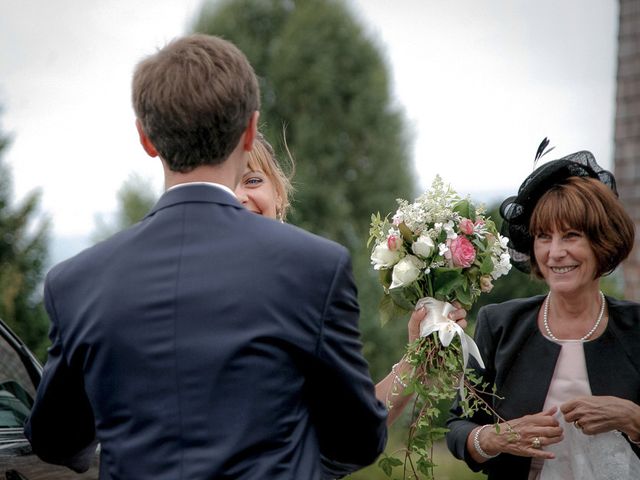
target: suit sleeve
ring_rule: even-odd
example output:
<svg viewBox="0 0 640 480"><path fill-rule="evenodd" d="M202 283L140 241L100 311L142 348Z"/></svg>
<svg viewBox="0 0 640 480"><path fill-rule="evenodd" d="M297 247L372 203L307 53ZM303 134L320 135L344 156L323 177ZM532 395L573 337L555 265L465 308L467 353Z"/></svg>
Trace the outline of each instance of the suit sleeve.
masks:
<svg viewBox="0 0 640 480"><path fill-rule="evenodd" d="M471 417L464 417L460 403L460 397L455 400L450 412L450 416L447 422L448 431L446 437L448 448L455 457L464 461L474 471L478 471L492 462L492 459L482 465L474 461L467 449L467 439L469 435L478 425L493 424L496 420L485 411L479 410ZM470 361L471 366L482 383L488 382L487 392L491 390L495 377L495 360L494 343L487 320L486 309L479 310L474 338L485 364L486 369L482 370L472 357ZM493 402L491 398L487 395L484 399L490 406Z"/></svg>
<svg viewBox="0 0 640 480"><path fill-rule="evenodd" d="M363 356L358 325L359 311L356 288L353 280L350 257L345 249L338 263L326 300L321 331L313 364L309 371L309 400L313 422L316 428L323 461L323 466L327 478L344 475L370 464L383 452L386 442L386 408L375 398L375 388L370 376L367 363Z"/></svg>
<svg viewBox="0 0 640 480"><path fill-rule="evenodd" d="M51 295L45 284L45 305L51 321L50 337L51 343L41 382L38 388L33 408L25 426L25 434L32 446L34 453L45 462L66 466L78 472L86 471L90 467L96 447L94 417L89 401L84 390L84 384L81 369L70 366L65 358L60 332Z"/></svg>

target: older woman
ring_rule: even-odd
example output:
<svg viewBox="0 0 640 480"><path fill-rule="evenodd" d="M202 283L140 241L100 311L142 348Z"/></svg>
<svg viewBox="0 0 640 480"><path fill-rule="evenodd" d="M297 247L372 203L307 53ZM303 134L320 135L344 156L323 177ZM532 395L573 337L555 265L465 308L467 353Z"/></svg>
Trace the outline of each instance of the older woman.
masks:
<svg viewBox="0 0 640 480"><path fill-rule="evenodd" d="M289 205L289 197L293 189L289 178L281 168L276 158L272 146L260 133L254 143L254 148L250 154L248 164L242 179L235 191L237 197L244 206L255 213L283 221L286 217ZM395 421L411 399L411 395L404 395L403 391L406 386L406 378L413 368L403 358L391 368L389 374L376 385L376 397L386 405L389 411L387 421L389 425ZM408 326L408 342L411 343L419 337L421 321L425 318L426 312L423 308L412 314ZM450 313L450 318L464 328L466 324L466 311L460 308Z"/></svg>
<svg viewBox="0 0 640 480"><path fill-rule="evenodd" d="M623 479L640 478L639 448L640 430L640 305L607 297L600 290L600 277L612 272L628 255L634 243L634 225L618 199L613 175L599 167L591 154L584 151L542 165L525 180L516 196L502 203L503 233L509 237L513 264L522 271L530 272L547 282L549 295L510 301L481 309L478 316L475 338L487 368L477 371L490 390L495 387L495 395L485 396L497 417L481 411L468 418L463 417L457 403L448 424L447 443L452 453L467 463L471 469L488 473L489 479L549 479L610 478Z"/></svg>

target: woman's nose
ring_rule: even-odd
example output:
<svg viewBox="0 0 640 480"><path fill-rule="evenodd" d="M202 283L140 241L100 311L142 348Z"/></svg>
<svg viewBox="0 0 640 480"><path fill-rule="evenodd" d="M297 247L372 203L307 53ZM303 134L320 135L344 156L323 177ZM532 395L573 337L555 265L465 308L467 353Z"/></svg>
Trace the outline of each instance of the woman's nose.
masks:
<svg viewBox="0 0 640 480"><path fill-rule="evenodd" d="M553 239L550 246L550 253L552 257L561 257L565 255L566 253L566 249L564 245L563 244L561 239Z"/></svg>

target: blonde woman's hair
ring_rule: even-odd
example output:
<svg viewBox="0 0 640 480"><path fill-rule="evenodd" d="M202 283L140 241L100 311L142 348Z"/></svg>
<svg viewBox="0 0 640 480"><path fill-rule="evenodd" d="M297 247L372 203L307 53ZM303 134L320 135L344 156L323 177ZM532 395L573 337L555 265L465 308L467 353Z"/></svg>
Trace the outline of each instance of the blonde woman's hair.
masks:
<svg viewBox="0 0 640 480"><path fill-rule="evenodd" d="M248 167L253 171L262 171L270 180L273 184L275 188L277 196L280 200L280 204L276 206L276 214L278 219L284 221L290 206L290 198L294 190L291 181L294 173L295 167L294 161L286 145L286 138L285 141L285 146L291 166L288 175L283 169L277 159L273 148L271 145L259 131L252 150L249 154Z"/></svg>

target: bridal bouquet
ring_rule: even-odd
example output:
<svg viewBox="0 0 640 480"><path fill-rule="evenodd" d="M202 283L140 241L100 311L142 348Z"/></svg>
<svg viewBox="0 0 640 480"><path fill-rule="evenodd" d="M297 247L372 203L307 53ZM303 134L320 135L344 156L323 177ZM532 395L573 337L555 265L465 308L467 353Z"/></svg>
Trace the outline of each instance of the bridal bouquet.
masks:
<svg viewBox="0 0 640 480"><path fill-rule="evenodd" d="M469 415L479 408L490 408L479 398L475 377L466 368L469 355L475 357L480 366L484 367L480 354L473 340L454 322L447 319L447 314L455 308L448 302L458 301L467 310L482 293L492 290L494 280L507 273L511 266L507 246L508 239L499 234L493 221L467 199L462 198L437 175L430 189L412 203L399 199L399 207L390 220L377 215L372 215L369 244L373 243L371 258L372 266L379 272L384 294L380 309L383 323L397 317L404 317L417 306L425 306L430 312L420 328L421 339L407 347L406 359L413 367L413 373L399 382L406 384L403 394L417 393L404 462L392 456L384 456L378 464L390 477L393 467L404 465L405 474L409 469L416 478L419 472L433 479L432 447L435 440L442 437L447 430L433 426L440 413L438 403L450 403L459 391L464 412Z"/></svg>

